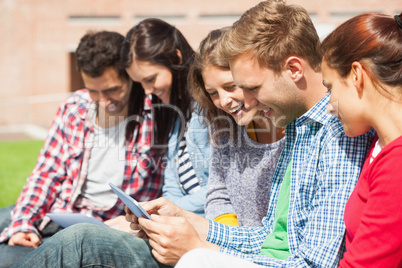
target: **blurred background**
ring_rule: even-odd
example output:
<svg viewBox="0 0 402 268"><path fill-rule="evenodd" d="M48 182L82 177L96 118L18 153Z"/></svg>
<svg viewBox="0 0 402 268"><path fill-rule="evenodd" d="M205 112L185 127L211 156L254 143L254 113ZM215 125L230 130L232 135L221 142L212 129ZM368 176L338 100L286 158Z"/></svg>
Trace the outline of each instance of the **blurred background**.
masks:
<svg viewBox="0 0 402 268"><path fill-rule="evenodd" d="M175 25L184 35L195 49L208 32L214 29L230 25L239 18L244 11L257 4L260 0L118 0L0 0L0 153L0 207L13 203L27 177L33 168L51 122L59 105L63 101L74 91L83 87L80 76L76 69L74 52L81 37L89 30L110 30L119 32L124 35L135 24L148 17L156 17ZM366 12L378 12L392 15L399 14L402 10L402 0L288 0L287 4L298 4L307 9L322 39L333 29L342 22L356 15Z"/></svg>

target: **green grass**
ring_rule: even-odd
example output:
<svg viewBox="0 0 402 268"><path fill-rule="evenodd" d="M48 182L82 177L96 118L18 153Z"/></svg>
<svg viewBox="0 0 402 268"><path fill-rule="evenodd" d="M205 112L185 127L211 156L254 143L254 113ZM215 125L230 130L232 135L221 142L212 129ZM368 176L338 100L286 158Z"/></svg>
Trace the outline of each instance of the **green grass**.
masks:
<svg viewBox="0 0 402 268"><path fill-rule="evenodd" d="M40 150L43 145L44 141L40 140L30 140L28 141L12 141L8 142L2 141L0 143L0 208L11 205L15 203L22 188L26 181L26 179L30 174L34 167Z"/></svg>

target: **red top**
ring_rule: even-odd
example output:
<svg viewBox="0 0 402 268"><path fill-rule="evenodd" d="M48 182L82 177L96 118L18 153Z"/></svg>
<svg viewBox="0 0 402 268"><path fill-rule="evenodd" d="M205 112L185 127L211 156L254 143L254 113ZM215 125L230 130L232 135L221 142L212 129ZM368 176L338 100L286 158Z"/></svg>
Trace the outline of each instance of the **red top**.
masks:
<svg viewBox="0 0 402 268"><path fill-rule="evenodd" d="M401 136L384 147L374 159L370 165L370 161L377 138L374 140L370 153L365 162L359 179L355 189L349 199L345 209L344 219L346 226L346 252L339 264L339 267L378 267L383 268L402 267L402 150L402 136Z"/></svg>

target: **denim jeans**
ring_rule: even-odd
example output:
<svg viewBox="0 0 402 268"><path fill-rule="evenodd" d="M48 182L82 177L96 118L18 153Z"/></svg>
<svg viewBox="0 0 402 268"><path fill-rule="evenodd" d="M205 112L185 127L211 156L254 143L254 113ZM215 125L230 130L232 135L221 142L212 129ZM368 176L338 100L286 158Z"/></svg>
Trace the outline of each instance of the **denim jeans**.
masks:
<svg viewBox="0 0 402 268"><path fill-rule="evenodd" d="M99 226L85 223L73 225L54 235L37 249L12 267L110 267L134 267L145 268L172 267L161 264L153 257L148 240L141 239L132 234L116 230L109 227Z"/></svg>
<svg viewBox="0 0 402 268"><path fill-rule="evenodd" d="M8 227L11 222L11 213L14 209L14 206L16 205L11 205L13 206L5 207L0 209L0 232L1 232L7 227Z"/></svg>
<svg viewBox="0 0 402 268"><path fill-rule="evenodd" d="M0 244L0 268L8 268L17 262L25 256L34 251L35 249L31 247L19 246L9 246L7 241ZM4 228L8 227L11 222L11 213L14 209L14 205L0 209L0 233ZM43 244L51 236L60 230L62 230L60 226L53 222L50 222L45 228L41 234L43 238L42 239Z"/></svg>

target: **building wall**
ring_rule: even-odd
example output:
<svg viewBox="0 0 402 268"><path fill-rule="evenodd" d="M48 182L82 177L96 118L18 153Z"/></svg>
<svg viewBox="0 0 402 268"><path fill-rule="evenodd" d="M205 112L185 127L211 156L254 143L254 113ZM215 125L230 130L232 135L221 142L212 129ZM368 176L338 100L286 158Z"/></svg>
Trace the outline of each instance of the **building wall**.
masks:
<svg viewBox="0 0 402 268"><path fill-rule="evenodd" d="M0 0L0 35L2 40L0 44L0 132L24 126L31 125L48 128L59 104L69 96L71 89L70 59L81 37L89 30L113 30L124 34L133 26L141 20L148 17L160 17L180 29L195 49L200 41L210 30L229 25L239 18L242 13L259 2L259 0L201 0L151 0L147 1L129 0ZM340 0L336 1L324 0L288 0L289 3L302 5L308 10L316 26L320 36L324 36L341 22L362 12L374 11L389 14L396 14L402 11L402 0Z"/></svg>

